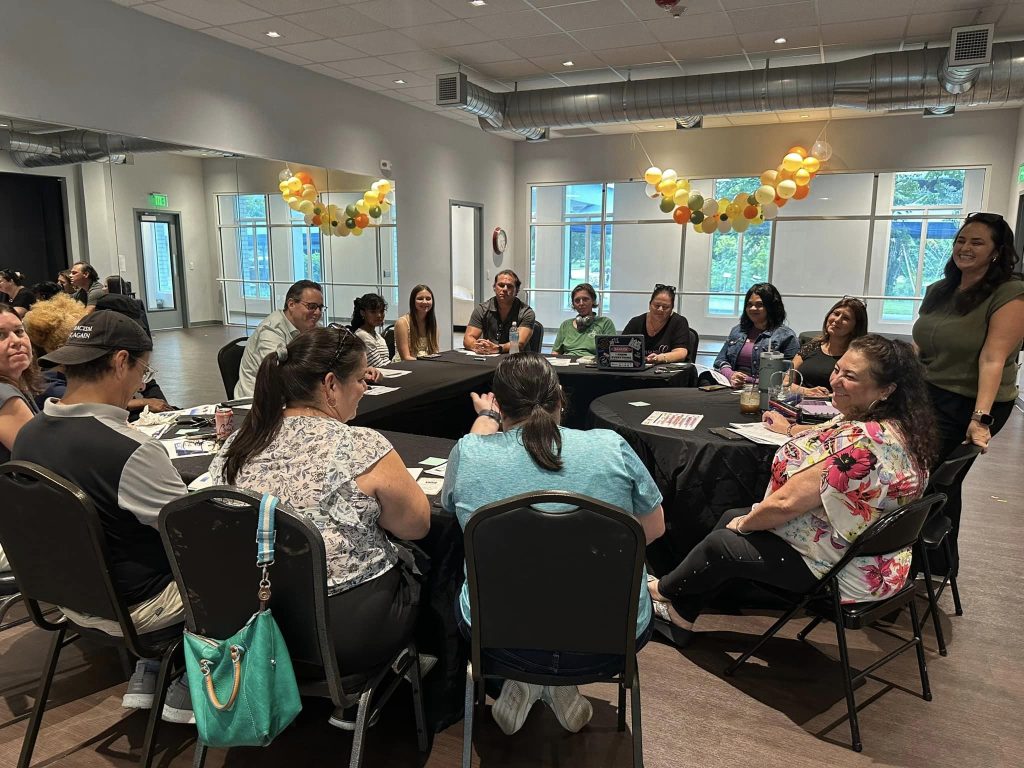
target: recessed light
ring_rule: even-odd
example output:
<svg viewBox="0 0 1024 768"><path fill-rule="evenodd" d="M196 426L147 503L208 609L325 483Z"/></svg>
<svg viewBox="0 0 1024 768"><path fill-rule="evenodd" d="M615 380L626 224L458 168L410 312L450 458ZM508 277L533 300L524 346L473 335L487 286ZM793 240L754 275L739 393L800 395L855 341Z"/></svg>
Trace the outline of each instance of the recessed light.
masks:
<svg viewBox="0 0 1024 768"><path fill-rule="evenodd" d="M486 0L470 0L469 4L473 6L478 7L486 5Z"/></svg>
<svg viewBox="0 0 1024 768"><path fill-rule="evenodd" d="M393 81L396 84L406 84L406 81L403 79L397 79Z"/></svg>
<svg viewBox="0 0 1024 768"><path fill-rule="evenodd" d="M570 67L574 66L574 61L570 60L562 61L562 65L566 67Z"/></svg>
<svg viewBox="0 0 1024 768"><path fill-rule="evenodd" d="M810 116L806 114L802 114L801 116L800 114L800 119L808 119L809 117Z"/></svg>
<svg viewBox="0 0 1024 768"><path fill-rule="evenodd" d="M266 31L266 36L272 38L280 38L281 34L275 31L268 31L267 33Z"/></svg>
<svg viewBox="0 0 1024 768"><path fill-rule="evenodd" d="M774 40L775 45L776 44L784 44L788 41L786 37L779 37Z"/></svg>

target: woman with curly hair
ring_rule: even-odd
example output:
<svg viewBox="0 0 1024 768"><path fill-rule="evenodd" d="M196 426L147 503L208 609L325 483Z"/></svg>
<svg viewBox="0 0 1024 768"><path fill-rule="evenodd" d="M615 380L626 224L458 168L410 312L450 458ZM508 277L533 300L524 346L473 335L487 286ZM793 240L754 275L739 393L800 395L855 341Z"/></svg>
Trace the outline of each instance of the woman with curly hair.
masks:
<svg viewBox="0 0 1024 768"><path fill-rule="evenodd" d="M24 319L24 328L38 358L65 345L70 334L77 324L87 313L86 307L70 295L60 293L48 299L37 302ZM66 380L61 366L59 366L42 371L43 389L35 395L36 405L41 409L45 400L52 397L60 399L66 390Z"/></svg>
<svg viewBox="0 0 1024 768"><path fill-rule="evenodd" d="M726 511L716 527L673 571L648 584L657 618L655 628L680 645L688 643L705 598L731 580L749 580L800 593L812 587L844 556L846 550L870 525L923 493L936 451L935 420L927 396L923 367L910 344L870 334L854 340L835 368L830 382L840 417L816 427L791 425L772 411L764 416L770 429L794 437L775 453L769 486L763 501L746 510ZM902 588L910 571L911 549L907 548L882 556L854 558L838 577L843 602L863 602L881 599Z"/></svg>

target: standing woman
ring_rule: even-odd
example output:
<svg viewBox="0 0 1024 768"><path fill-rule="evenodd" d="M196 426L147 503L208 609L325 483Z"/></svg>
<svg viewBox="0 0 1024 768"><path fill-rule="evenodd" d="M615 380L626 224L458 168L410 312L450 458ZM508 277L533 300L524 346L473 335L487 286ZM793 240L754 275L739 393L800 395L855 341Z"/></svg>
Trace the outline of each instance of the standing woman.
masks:
<svg viewBox="0 0 1024 768"><path fill-rule="evenodd" d="M439 340L434 305L434 296L431 289L426 284L418 284L411 290L409 304L409 313L399 318L395 325L395 335L396 357L401 360L414 360L419 357L436 354L439 350Z"/></svg>
<svg viewBox="0 0 1024 768"><path fill-rule="evenodd" d="M376 331L384 322L387 305L383 297L377 294L370 293L355 299L350 329L366 344L366 354L368 365L372 368L378 368L386 366L390 363L390 353L383 336Z"/></svg>
<svg viewBox="0 0 1024 768"><path fill-rule="evenodd" d="M918 347L938 425L940 441L938 464L962 443L972 443L986 450L992 436L1006 423L1018 393L1016 360L1024 335L1024 282L1014 271L1017 260L1011 229L1000 214L979 213L968 216L954 240L952 256L945 266L944 278L930 285L921 304L920 315L913 328L913 338ZM952 522L951 542L953 563L945 563L941 548L932 553L933 574L957 573L959 560L957 542L961 513L961 485L970 463L953 486L945 490L948 500L943 512Z"/></svg>
<svg viewBox="0 0 1024 768"><path fill-rule="evenodd" d="M36 300L35 294L29 289L23 285L25 276L21 273L13 270L0 270L0 293L5 295L7 304L11 306L18 317L22 319Z"/></svg>
<svg viewBox="0 0 1024 768"><path fill-rule="evenodd" d="M757 381L761 354L771 348L782 353L785 359L792 360L800 350L796 334L785 323L786 313L781 295L771 283L758 283L749 288L744 299L744 312L738 324L731 329L729 336L714 362L714 368L727 378L733 387L742 387L746 382Z"/></svg>
<svg viewBox="0 0 1024 768"><path fill-rule="evenodd" d="M793 360L793 368L801 371L804 395L824 397L831 393L830 378L838 361L848 349L851 341L866 334L868 330L868 318L864 301L854 297L845 297L833 305L824 319L821 334L802 346Z"/></svg>
<svg viewBox="0 0 1024 768"><path fill-rule="evenodd" d="M577 314L575 318L565 320L560 326L552 347L552 354L557 356L563 354L579 357L596 355L596 335L615 335L616 329L611 317L599 316L594 309L597 301L596 291L590 283L582 283L573 288L571 295L572 305Z"/></svg>
<svg viewBox="0 0 1024 768"><path fill-rule="evenodd" d="M649 304L649 311L633 318L627 323L623 331L624 335L643 334L647 353L647 362L652 364L680 362L690 359L697 350L689 350L690 341L689 326L685 317L674 313L676 287L659 283L655 285Z"/></svg>

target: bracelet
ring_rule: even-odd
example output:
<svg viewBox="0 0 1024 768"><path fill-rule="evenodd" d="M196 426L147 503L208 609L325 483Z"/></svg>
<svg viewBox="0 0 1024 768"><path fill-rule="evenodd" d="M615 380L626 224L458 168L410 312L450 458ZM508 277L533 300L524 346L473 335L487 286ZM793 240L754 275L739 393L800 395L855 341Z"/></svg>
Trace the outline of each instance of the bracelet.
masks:
<svg viewBox="0 0 1024 768"><path fill-rule="evenodd" d="M787 428L786 433L787 436L792 438L793 436L793 428L796 424L790 423Z"/></svg>
<svg viewBox="0 0 1024 768"><path fill-rule="evenodd" d="M486 409L477 413L477 417L487 417L492 419L500 425L501 423L501 417L499 413L495 411L490 409Z"/></svg>

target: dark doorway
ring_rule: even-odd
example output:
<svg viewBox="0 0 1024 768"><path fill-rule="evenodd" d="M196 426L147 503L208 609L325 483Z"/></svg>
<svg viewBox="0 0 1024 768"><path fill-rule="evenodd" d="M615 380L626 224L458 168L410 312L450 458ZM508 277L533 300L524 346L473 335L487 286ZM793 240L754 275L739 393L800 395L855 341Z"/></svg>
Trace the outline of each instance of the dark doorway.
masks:
<svg viewBox="0 0 1024 768"><path fill-rule="evenodd" d="M59 271L69 266L66 235L64 182L63 178L11 173L0 173L0 268L17 270L25 274L27 286L45 280L54 280Z"/></svg>

